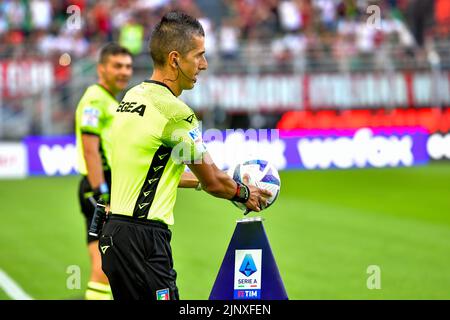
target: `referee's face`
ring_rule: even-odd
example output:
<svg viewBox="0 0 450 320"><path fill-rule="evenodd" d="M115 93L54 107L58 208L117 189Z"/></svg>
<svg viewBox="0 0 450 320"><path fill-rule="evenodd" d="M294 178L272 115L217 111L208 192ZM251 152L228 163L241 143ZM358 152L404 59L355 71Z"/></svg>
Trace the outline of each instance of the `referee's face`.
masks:
<svg viewBox="0 0 450 320"><path fill-rule="evenodd" d="M180 77L180 85L183 90L187 90L192 89L197 81L197 77L200 72L207 69L208 65L205 55L204 37L200 36L194 36L192 40L194 48L190 51L183 57L182 56L179 62L179 66L182 70L185 75L184 77Z"/></svg>
<svg viewBox="0 0 450 320"><path fill-rule="evenodd" d="M102 79L112 93L116 94L123 90L127 88L129 82L132 75L132 59L129 55L121 54L116 55L110 55L103 64L100 64L98 69L100 78Z"/></svg>

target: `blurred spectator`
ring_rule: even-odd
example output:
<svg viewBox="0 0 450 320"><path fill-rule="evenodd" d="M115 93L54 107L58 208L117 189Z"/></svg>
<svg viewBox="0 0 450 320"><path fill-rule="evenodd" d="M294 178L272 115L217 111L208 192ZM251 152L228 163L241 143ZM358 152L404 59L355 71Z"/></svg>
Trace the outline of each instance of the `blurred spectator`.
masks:
<svg viewBox="0 0 450 320"><path fill-rule="evenodd" d="M26 9L26 5L24 1L18 0L5 0L2 5L9 27L9 29L13 29L24 30L25 28Z"/></svg>
<svg viewBox="0 0 450 320"><path fill-rule="evenodd" d="M169 9L175 10L179 10L197 18L201 17L202 15L201 11L200 10L197 6L195 1L193 0L179 0L175 1L172 1L172 7Z"/></svg>
<svg viewBox="0 0 450 320"><path fill-rule="evenodd" d="M120 30L119 43L124 47L128 49L133 55L137 55L141 53L144 41L144 28L141 24L137 22L137 21L132 14L128 20L125 24L121 26Z"/></svg>
<svg viewBox="0 0 450 320"><path fill-rule="evenodd" d="M216 35L213 23L208 17L203 17L199 18L199 20L200 24L201 23L206 35L208 35L205 39L205 48L206 54L208 59L212 59L216 56L217 50L217 42Z"/></svg>
<svg viewBox="0 0 450 320"><path fill-rule="evenodd" d="M319 0L315 2L316 7L320 10L321 21L326 29L330 30L334 30L336 25L336 24L337 2L333 0Z"/></svg>
<svg viewBox="0 0 450 320"><path fill-rule="evenodd" d="M57 98L57 103L71 117L71 100L75 89L68 86L75 74L92 72L90 62L95 59L100 48L108 41L116 41L127 47L135 55L136 67L148 65L148 42L152 29L162 15L169 10L181 10L198 18L206 33L205 46L210 65L210 71L259 73L320 72L379 70L392 70L406 68L421 68L429 66L427 59L431 51L441 61L448 61L441 68L450 68L450 0L97 0L0 0L0 59L19 59L37 56L45 57L55 65L56 90L52 96ZM371 5L379 6L381 14L381 24L375 26L367 23L370 14L366 9ZM69 22L74 12L67 9L73 5L80 22L75 28ZM77 64L60 64L62 55Z"/></svg>
<svg viewBox="0 0 450 320"><path fill-rule="evenodd" d="M446 0L436 0L435 9L435 19L437 24L437 28L436 29L440 37L441 36L449 36L450 34L450 1Z"/></svg>
<svg viewBox="0 0 450 320"><path fill-rule="evenodd" d="M280 18L280 22L283 30L286 31L299 31L302 26L302 20L299 8L297 4L294 1L289 0L285 1L281 1L278 7L279 14Z"/></svg>
<svg viewBox="0 0 450 320"><path fill-rule="evenodd" d="M284 71L289 71L285 68L289 68L290 63L292 60L299 61L299 58L294 58L302 56L306 49L307 44L307 40L305 36L301 34L291 33L283 36L283 37L276 39L272 42L271 49L275 59L278 68L284 68Z"/></svg>
<svg viewBox="0 0 450 320"><path fill-rule="evenodd" d="M30 4L31 15L32 23L33 28L38 29L42 29L46 30L50 27L52 20L52 9L51 4L49 0L32 0Z"/></svg>
<svg viewBox="0 0 450 320"><path fill-rule="evenodd" d="M430 27L432 23L434 16L433 12L434 8L434 1L410 0L407 11L409 26L415 38L417 44L421 47L424 45L426 29Z"/></svg>
<svg viewBox="0 0 450 320"><path fill-rule="evenodd" d="M136 4L136 7L142 10L156 10L170 5L171 1L169 0L138 0Z"/></svg>
<svg viewBox="0 0 450 320"><path fill-rule="evenodd" d="M357 60L359 55L376 56L388 46L395 46L397 51L407 54L422 47L426 37L450 37L450 0L238 0L213 0L222 4L204 6L206 0L5 0L0 2L0 56L15 56L37 52L50 55L66 52L78 57L95 54L97 48L107 41L115 40L127 47L136 55L147 54L147 42L152 28L160 15L169 10L182 10L200 19L205 28L207 53L210 58L218 54L227 62L234 63L239 59L248 59L247 55L254 57L262 52L271 54L274 61L283 64L307 60L311 63L321 60L334 59L344 67L346 58ZM367 7L374 4L380 7L382 14L381 28L374 28L367 24ZM81 11L81 26L75 30L67 30L69 14L66 9L71 5L76 5ZM202 12L201 8L227 8L220 13ZM257 61L267 64L267 60L256 58L249 63L254 66ZM435 28L430 29L434 19L436 23Z"/></svg>
<svg viewBox="0 0 450 320"><path fill-rule="evenodd" d="M221 55L222 59L227 60L237 58L239 50L239 37L240 35L238 27L237 27L234 19L229 18L223 22L222 26L220 30L219 39L219 43Z"/></svg>
<svg viewBox="0 0 450 320"><path fill-rule="evenodd" d="M100 1L96 3L88 15L89 24L91 29L90 31L105 42L112 41L112 26L110 12L111 5L105 1Z"/></svg>

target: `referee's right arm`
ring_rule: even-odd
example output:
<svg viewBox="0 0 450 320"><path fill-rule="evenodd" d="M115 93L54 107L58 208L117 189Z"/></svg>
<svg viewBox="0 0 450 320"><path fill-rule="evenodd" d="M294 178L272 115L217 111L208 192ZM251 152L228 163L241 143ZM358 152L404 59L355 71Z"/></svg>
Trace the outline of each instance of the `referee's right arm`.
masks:
<svg viewBox="0 0 450 320"><path fill-rule="evenodd" d="M216 197L245 203L246 207L251 211L260 212L262 205L266 205L267 199L272 195L269 191L260 189L254 186L238 183L217 167L207 151L202 139L198 121L193 113L189 114L191 110L186 108L187 112L170 118L165 125L161 137L162 142L166 145L172 148L172 156L176 162L180 161L187 164L191 171L197 178L201 184L203 190Z"/></svg>
<svg viewBox="0 0 450 320"><path fill-rule="evenodd" d="M237 183L224 172L219 169L214 163L207 151L203 156L203 161L199 164L187 164L190 169L196 176L200 182L203 190L216 197L230 200L238 196L239 186ZM267 198L273 195L268 191L248 184L250 194L247 202L245 203L248 209L258 212L261 211L261 204L266 204Z"/></svg>
<svg viewBox="0 0 450 320"><path fill-rule="evenodd" d="M87 169L87 175L89 183L92 189L100 188L98 187L105 181L102 164L101 156L99 151L100 145L100 137L96 135L82 133L82 140L83 152Z"/></svg>

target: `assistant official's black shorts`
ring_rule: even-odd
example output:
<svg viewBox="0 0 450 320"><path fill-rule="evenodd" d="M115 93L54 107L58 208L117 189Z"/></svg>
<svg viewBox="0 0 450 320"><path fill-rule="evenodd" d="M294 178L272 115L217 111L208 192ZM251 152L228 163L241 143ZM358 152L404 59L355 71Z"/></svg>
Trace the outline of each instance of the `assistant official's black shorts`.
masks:
<svg viewBox="0 0 450 320"><path fill-rule="evenodd" d="M99 247L102 258L102 268L109 280L114 300L178 300L179 296L176 281L177 274L173 267L173 261L170 243L171 239L171 233L166 224L158 221L148 220L136 220L132 217L115 215L109 215L103 228L99 243Z"/></svg>
<svg viewBox="0 0 450 320"><path fill-rule="evenodd" d="M95 209L95 205L96 205L95 201L92 196L93 191L86 176L83 176L79 184L79 199L80 207L85 219L87 240L88 243L98 240L97 238L89 235L88 233ZM111 189L111 171L105 171L104 174L105 180L108 185L110 191Z"/></svg>

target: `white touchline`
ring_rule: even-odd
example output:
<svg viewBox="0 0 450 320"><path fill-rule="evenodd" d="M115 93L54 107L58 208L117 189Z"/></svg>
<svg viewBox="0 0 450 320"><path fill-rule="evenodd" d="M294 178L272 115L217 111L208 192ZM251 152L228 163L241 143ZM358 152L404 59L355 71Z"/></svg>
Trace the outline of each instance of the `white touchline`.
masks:
<svg viewBox="0 0 450 320"><path fill-rule="evenodd" d="M23 289L12 279L1 269L0 270L0 288L3 289L6 294L11 298L15 300L33 300L33 298L23 291Z"/></svg>

